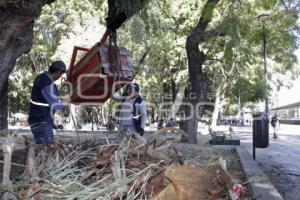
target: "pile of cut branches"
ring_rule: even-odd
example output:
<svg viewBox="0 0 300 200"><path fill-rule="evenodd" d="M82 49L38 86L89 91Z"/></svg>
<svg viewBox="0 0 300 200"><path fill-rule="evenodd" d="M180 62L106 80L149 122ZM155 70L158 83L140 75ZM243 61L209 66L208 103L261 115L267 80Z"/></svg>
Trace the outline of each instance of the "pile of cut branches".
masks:
<svg viewBox="0 0 300 200"><path fill-rule="evenodd" d="M16 185L21 198L50 199L146 199L155 195L164 188L164 175L165 167L171 164L179 165L183 161L181 156L177 154L176 149L166 142L154 144L153 139L146 140L136 135L132 135L125 138L121 144L101 145L85 150L78 149L62 144L57 144L49 146L41 146L35 145L31 147L28 153L27 168L21 184Z"/></svg>
<svg viewBox="0 0 300 200"><path fill-rule="evenodd" d="M14 195L22 199L32 199L36 200L43 199L95 200L140 199L173 199L184 200L187 196L193 199L214 199L226 196L233 184L232 179L222 165L218 165L206 167L194 167L184 166L184 158L176 150L173 139L169 137L154 134L150 137L146 139L134 134L132 135L126 135L121 144L94 145L94 147L85 149L59 143L50 145L31 145L28 151L26 169L23 174L18 180L14 182Z"/></svg>

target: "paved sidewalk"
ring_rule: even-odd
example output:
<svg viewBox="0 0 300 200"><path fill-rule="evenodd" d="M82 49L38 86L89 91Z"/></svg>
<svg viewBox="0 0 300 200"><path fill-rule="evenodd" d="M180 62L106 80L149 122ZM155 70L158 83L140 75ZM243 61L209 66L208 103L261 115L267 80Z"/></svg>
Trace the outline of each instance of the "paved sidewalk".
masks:
<svg viewBox="0 0 300 200"><path fill-rule="evenodd" d="M300 187L300 126L294 125L284 125L282 124L279 129L278 134L279 139L273 139L273 130L270 126L270 144L268 148L262 149L256 148L256 160L262 169L266 174L277 189L286 200L296 200L300 199L299 197ZM234 131L237 136L241 138L241 145L243 145L252 156L252 127L233 127Z"/></svg>

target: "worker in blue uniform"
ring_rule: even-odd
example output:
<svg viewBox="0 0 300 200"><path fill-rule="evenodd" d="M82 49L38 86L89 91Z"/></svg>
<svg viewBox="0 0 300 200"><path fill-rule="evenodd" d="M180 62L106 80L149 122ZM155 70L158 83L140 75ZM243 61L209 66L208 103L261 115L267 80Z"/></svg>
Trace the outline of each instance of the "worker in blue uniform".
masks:
<svg viewBox="0 0 300 200"><path fill-rule="evenodd" d="M30 103L29 114L28 121L35 140L36 144L53 143L54 139L53 131L54 125L53 119L54 117L55 111L63 109L64 105L60 101L57 87L54 82L59 79L66 71L66 64L62 61L55 61L50 65L48 70L38 75L35 80L32 89Z"/></svg>

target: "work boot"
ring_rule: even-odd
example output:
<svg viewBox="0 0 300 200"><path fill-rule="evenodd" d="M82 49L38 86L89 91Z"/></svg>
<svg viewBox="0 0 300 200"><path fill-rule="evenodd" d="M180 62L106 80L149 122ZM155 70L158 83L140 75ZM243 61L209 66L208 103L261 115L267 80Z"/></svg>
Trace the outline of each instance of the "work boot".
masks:
<svg viewBox="0 0 300 200"><path fill-rule="evenodd" d="M277 134L274 134L273 137L275 139L279 138L278 137Z"/></svg>

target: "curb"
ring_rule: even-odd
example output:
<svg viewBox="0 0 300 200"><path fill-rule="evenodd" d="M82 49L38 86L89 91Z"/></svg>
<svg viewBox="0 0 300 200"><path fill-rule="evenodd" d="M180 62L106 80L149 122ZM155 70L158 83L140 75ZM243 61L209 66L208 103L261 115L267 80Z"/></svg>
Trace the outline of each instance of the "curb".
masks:
<svg viewBox="0 0 300 200"><path fill-rule="evenodd" d="M246 178L249 182L247 185L249 192L253 199L258 200L284 200L284 199L280 194L261 169L258 165L257 163L243 146L236 146L236 150L240 160L244 174Z"/></svg>

